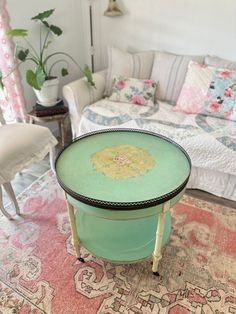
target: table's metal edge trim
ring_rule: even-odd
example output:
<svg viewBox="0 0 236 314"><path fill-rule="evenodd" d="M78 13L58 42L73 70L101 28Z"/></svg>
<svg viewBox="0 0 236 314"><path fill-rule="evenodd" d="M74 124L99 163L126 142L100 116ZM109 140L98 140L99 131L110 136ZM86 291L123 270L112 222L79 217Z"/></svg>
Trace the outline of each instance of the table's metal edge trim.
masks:
<svg viewBox="0 0 236 314"><path fill-rule="evenodd" d="M185 181L179 186L175 189L168 193L160 197L143 201L131 202L117 202L107 201L90 198L80 194L73 191L63 184L56 172L56 176L59 183L63 190L75 199L89 205L105 209L116 210L130 210L141 209L158 205L163 203L171 199L180 193L186 186L188 182L190 175L192 166L190 157L183 147L171 139L165 136L152 132L144 130L128 128L115 128L113 129L106 129L90 132L82 135L76 138L59 152L56 158L55 163L55 171L56 171L57 162L61 154L70 146L74 143L81 139L97 134L105 133L110 132L132 132L148 134L157 137L161 138L167 141L176 146L183 152L187 159L189 163L190 169L189 174Z"/></svg>

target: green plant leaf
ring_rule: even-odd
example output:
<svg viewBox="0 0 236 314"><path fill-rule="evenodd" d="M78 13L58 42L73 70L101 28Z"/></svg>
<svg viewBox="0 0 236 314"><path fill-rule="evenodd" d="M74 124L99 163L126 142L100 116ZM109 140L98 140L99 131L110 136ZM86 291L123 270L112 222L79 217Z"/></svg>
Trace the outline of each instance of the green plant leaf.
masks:
<svg viewBox="0 0 236 314"><path fill-rule="evenodd" d="M17 54L17 58L21 61L25 61L29 53L29 49L25 49L27 50L20 50Z"/></svg>
<svg viewBox="0 0 236 314"><path fill-rule="evenodd" d="M57 26L53 25L49 25L49 23L45 21L42 21L42 22L46 27L50 29L50 31L52 31L55 35L60 36L62 34L62 30Z"/></svg>
<svg viewBox="0 0 236 314"><path fill-rule="evenodd" d="M37 15L31 18L33 20L40 20L42 21L47 18L51 16L53 13L55 9L51 9L46 11L45 11L41 13L40 13Z"/></svg>
<svg viewBox="0 0 236 314"><path fill-rule="evenodd" d="M84 66L84 73L86 78L90 85L95 87L95 82L94 84L93 79L92 72L87 64Z"/></svg>
<svg viewBox="0 0 236 314"><path fill-rule="evenodd" d="M69 74L67 69L66 68L62 68L61 70L61 74L63 77L68 75Z"/></svg>
<svg viewBox="0 0 236 314"><path fill-rule="evenodd" d="M57 26L53 25L50 25L50 30L55 34L58 36L60 36L62 34L62 30Z"/></svg>
<svg viewBox="0 0 236 314"><path fill-rule="evenodd" d="M12 29L6 32L6 34L7 36L12 37L24 37L28 35L28 30L24 29Z"/></svg>
<svg viewBox="0 0 236 314"><path fill-rule="evenodd" d="M44 72L42 67L40 66L38 66L35 72L36 80L39 87L41 88L46 78L46 76Z"/></svg>
<svg viewBox="0 0 236 314"><path fill-rule="evenodd" d="M46 21L42 21L43 24L48 28L50 28L50 26L48 22Z"/></svg>
<svg viewBox="0 0 236 314"><path fill-rule="evenodd" d="M0 72L0 88L3 89L4 89L3 79L3 75L1 71Z"/></svg>
<svg viewBox="0 0 236 314"><path fill-rule="evenodd" d="M39 86L37 82L36 75L32 70L27 70L26 75L26 79L28 84L32 87L38 90L42 89Z"/></svg>

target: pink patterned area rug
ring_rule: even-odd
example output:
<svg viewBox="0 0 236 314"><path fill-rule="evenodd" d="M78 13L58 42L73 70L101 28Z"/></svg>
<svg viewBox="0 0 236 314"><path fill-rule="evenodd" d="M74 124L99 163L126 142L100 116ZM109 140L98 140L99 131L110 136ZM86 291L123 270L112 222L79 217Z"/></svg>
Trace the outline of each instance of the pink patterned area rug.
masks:
<svg viewBox="0 0 236 314"><path fill-rule="evenodd" d="M49 171L18 197L23 213L23 217L16 217L14 221L9 221L4 217L0 216L0 313L9 314L40 314L44 313L63 314L113 314L156 314L160 313L181 314L189 313L210 314L236 313L236 210L185 196L180 204L172 208L173 226L170 241L164 250L160 268L161 277L154 277L150 271L150 261L129 265L117 265L101 261L83 250L83 255L86 259L86 263L82 264L76 260L70 242L70 229L63 194L57 183L54 175Z"/></svg>

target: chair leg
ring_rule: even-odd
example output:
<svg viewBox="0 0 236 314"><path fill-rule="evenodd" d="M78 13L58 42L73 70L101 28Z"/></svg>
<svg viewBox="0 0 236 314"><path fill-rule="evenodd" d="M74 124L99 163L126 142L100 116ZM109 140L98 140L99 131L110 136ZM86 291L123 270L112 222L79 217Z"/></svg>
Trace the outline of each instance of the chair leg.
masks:
<svg viewBox="0 0 236 314"><path fill-rule="evenodd" d="M5 182L4 184L3 182L3 186L9 197L12 201L14 205L16 210L16 214L20 215L20 211L18 203L16 198L15 195L14 191L10 182Z"/></svg>
<svg viewBox="0 0 236 314"><path fill-rule="evenodd" d="M13 219L10 214L6 211L3 204L2 193L2 188L0 184L0 209L4 216L5 215L8 219L12 220L10 219Z"/></svg>
<svg viewBox="0 0 236 314"><path fill-rule="evenodd" d="M51 149L49 153L50 163L51 168L55 175L55 163L54 165L55 161L55 147L51 148Z"/></svg>

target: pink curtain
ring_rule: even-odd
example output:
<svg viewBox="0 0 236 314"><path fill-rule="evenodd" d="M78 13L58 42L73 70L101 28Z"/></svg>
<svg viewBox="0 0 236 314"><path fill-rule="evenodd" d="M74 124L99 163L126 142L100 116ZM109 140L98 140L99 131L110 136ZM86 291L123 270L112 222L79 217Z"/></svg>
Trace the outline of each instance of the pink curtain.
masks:
<svg viewBox="0 0 236 314"><path fill-rule="evenodd" d="M4 79L5 93L5 97L0 97L0 105L3 111L5 119L8 122L18 119L19 120L25 120L26 116L26 110L25 101L23 93L23 88L21 82L21 78L18 70L15 70L11 75ZM10 29L9 16L6 7L6 0L0 0L0 68L2 72L4 78L16 65L16 60L14 60L14 42L10 38L5 35L6 31Z"/></svg>

